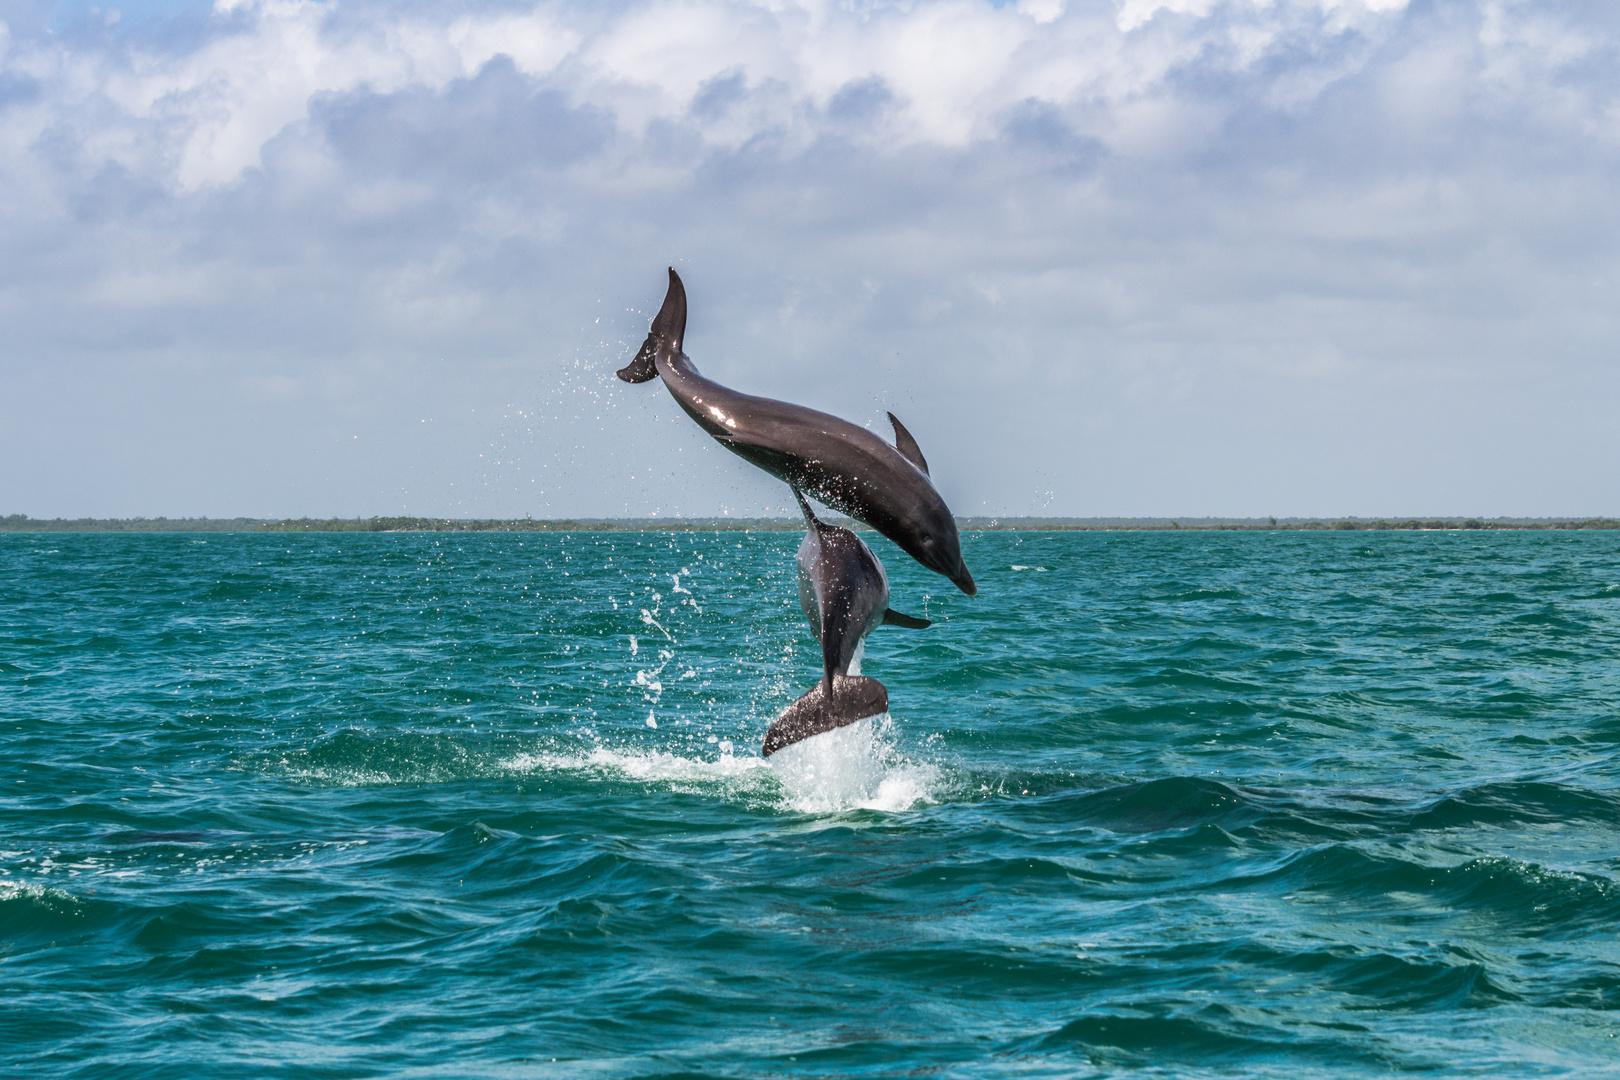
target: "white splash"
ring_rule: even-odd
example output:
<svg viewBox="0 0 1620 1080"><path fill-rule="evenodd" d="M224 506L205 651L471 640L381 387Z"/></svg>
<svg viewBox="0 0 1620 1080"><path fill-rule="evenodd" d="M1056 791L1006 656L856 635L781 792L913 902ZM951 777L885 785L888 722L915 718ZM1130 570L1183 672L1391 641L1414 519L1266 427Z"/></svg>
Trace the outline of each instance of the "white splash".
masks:
<svg viewBox="0 0 1620 1080"><path fill-rule="evenodd" d="M786 807L802 813L819 814L861 809L897 812L931 801L942 775L936 766L900 760L892 741L893 725L888 713L829 731L784 748L773 755L769 763L782 786Z"/></svg>
<svg viewBox="0 0 1620 1080"><path fill-rule="evenodd" d="M528 773L580 771L615 774L631 779L653 783L681 783L730 780L741 777L768 775L769 765L765 760L749 756L739 757L723 751L717 761L663 751L646 751L598 746L583 754L521 753L501 763L509 771Z"/></svg>

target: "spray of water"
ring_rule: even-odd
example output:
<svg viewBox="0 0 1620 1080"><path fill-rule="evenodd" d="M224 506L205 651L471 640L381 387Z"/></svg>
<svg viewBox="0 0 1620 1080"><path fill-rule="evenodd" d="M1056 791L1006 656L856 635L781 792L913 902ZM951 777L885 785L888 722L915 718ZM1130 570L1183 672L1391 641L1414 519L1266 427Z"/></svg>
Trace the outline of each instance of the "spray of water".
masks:
<svg viewBox="0 0 1620 1080"><path fill-rule="evenodd" d="M897 812L931 801L942 777L937 766L907 761L896 750L892 719L886 714L851 724L786 747L773 755L769 762L782 789L784 805L798 812L815 814L834 813L855 808Z"/></svg>

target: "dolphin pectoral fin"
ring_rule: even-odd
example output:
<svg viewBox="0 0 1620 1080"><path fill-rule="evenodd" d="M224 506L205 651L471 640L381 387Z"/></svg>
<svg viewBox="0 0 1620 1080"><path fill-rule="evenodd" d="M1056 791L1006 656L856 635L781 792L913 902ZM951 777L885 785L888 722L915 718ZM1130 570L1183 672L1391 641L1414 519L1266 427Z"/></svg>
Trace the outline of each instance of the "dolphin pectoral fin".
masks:
<svg viewBox="0 0 1620 1080"><path fill-rule="evenodd" d="M888 416L894 429L896 448L903 456L925 474L929 474L928 465L915 439L891 411Z"/></svg>
<svg viewBox="0 0 1620 1080"><path fill-rule="evenodd" d="M746 435L728 432L723 434L717 434L711 435L715 440L740 451L744 449L759 450L766 450L771 449L763 443ZM773 451L783 456L787 456L783 451ZM795 492L798 488L794 487Z"/></svg>
<svg viewBox="0 0 1620 1080"><path fill-rule="evenodd" d="M898 612L891 608L884 611L883 624L912 629L922 629L931 626L930 620L915 617Z"/></svg>
<svg viewBox="0 0 1620 1080"><path fill-rule="evenodd" d="M816 735L886 711L888 707L886 690L878 680L862 676L834 675L831 680L832 690L830 698L826 691L828 680L824 679L788 707L767 731L761 756L768 757L780 749Z"/></svg>
<svg viewBox="0 0 1620 1080"><path fill-rule="evenodd" d="M630 364L616 372L619 379L632 383L646 382L658 376L654 359L661 346L673 354L681 354L687 317L687 304L683 283L674 270L670 268L668 289L662 307L652 323L648 336Z"/></svg>
<svg viewBox="0 0 1620 1080"><path fill-rule="evenodd" d="M822 526L804 496L797 487L790 487L806 520L807 527L813 530Z"/></svg>

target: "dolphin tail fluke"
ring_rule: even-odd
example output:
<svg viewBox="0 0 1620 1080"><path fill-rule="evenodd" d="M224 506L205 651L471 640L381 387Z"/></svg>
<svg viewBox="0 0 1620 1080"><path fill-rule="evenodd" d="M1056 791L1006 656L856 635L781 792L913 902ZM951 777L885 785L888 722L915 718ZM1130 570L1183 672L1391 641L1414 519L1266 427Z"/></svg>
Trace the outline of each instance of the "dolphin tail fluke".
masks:
<svg viewBox="0 0 1620 1080"><path fill-rule="evenodd" d="M632 383L646 382L658 376L654 358L661 347L673 354L682 352L687 313L687 304L683 283L674 270L670 268L668 290L661 309L653 321L648 336L631 363L615 373L621 380Z"/></svg>
<svg viewBox="0 0 1620 1080"><path fill-rule="evenodd" d="M888 704L886 689L878 680L862 676L835 675L831 677L832 693L827 695L828 680L824 679L788 707L769 729L764 740L762 756L767 757L788 745L886 711Z"/></svg>
<svg viewBox="0 0 1620 1080"><path fill-rule="evenodd" d="M630 364L616 372L618 378L629 383L643 383L657 377L657 372L653 357L656 350L656 339L650 335Z"/></svg>

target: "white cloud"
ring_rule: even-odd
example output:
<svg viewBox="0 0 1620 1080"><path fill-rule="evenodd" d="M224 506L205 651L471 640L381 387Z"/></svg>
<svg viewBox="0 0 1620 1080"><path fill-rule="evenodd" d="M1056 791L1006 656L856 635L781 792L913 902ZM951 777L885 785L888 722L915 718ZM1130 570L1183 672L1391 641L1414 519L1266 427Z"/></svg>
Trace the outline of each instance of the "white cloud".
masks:
<svg viewBox="0 0 1620 1080"><path fill-rule="evenodd" d="M386 95L417 87L438 90L504 54L523 73L562 90L572 102L604 108L633 136L650 124L688 120L706 87L734 86L733 99L697 127L716 144L733 147L769 131L817 135L817 117L844 87L867 80L892 92L901 123L886 130L905 141L957 146L996 135L1007 110L1030 96L1076 109L1075 121L1116 108L1162 118L1163 109L1143 109L1146 99L1178 100L1165 81L1192 66L1243 73L1278 53L1297 50L1315 11L1336 13L1329 37L1364 31L1400 8L1396 3L1178 0L1129 0L1107 21L1094 4L1082 11L1054 3L999 8L974 0L850 9L817 2L767 5L730 0L675 0L631 5L614 14L550 5L515 11L445 7L437 21L421 13L313 0L218 0L213 28L192 49L156 49L139 40L124 48L77 50L47 41L31 42L6 64L47 86L44 122L71 123L87 156L140 171L166 170L164 179L186 190L232 182L254 165L268 140L307 116L312 99L360 89ZM1569 48L1549 29L1539 41L1517 41L1515 57ZM1160 34L1139 33L1161 11L1195 17ZM1091 134L1132 142L1104 121ZM13 117L13 134L36 129ZM1504 18L1492 7L1486 34Z"/></svg>
<svg viewBox="0 0 1620 1080"><path fill-rule="evenodd" d="M259 162L260 150L277 134L308 115L309 103L319 95L363 89L384 95L415 86L440 89L452 79L469 77L496 55L509 56L526 75L545 75L579 45L578 36L537 12L454 17L432 24L413 17L388 17L356 26L342 23L338 4L306 0L218 0L214 8L219 26L199 47L186 52L156 51L142 43L125 50L80 52L39 42L7 60L49 87L55 122L73 124L89 157L140 171L163 169L165 178L184 190L231 182ZM151 156L141 153L154 136L170 152Z"/></svg>
<svg viewBox="0 0 1620 1080"><path fill-rule="evenodd" d="M1066 7L1065 0L1018 0L1017 9L1041 24L1050 23L1062 15Z"/></svg>

